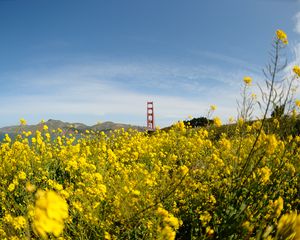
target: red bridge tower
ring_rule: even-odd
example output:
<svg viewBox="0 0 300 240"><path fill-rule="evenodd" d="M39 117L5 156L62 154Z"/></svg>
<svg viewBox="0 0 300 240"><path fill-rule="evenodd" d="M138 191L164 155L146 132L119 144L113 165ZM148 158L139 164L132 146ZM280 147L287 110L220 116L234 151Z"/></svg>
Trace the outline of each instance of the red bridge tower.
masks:
<svg viewBox="0 0 300 240"><path fill-rule="evenodd" d="M149 102L148 100L147 105L147 130L152 131L156 130L155 129L154 118L154 111L153 102Z"/></svg>

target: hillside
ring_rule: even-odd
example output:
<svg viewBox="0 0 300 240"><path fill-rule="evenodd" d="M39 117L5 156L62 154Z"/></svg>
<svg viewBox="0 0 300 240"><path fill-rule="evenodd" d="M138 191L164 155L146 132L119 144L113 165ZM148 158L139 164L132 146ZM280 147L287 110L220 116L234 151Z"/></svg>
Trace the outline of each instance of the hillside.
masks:
<svg viewBox="0 0 300 240"><path fill-rule="evenodd" d="M110 121L105 122L96 124L91 126L86 125L82 123L73 123L65 122L58 120L50 119L44 123L40 123L35 125L25 125L21 127L23 132L24 131L30 131L34 132L34 131L43 129L43 125L47 125L49 130L50 131L55 130L59 128L66 132L67 131L73 131L77 130L79 133L84 132L87 130L101 131L108 132L112 130L123 128L126 130L130 128L135 129L139 131L144 131L145 127L126 124L110 122ZM18 125L13 126L9 126L0 128L0 135L2 135L6 133L10 134L14 134L20 131L20 125Z"/></svg>

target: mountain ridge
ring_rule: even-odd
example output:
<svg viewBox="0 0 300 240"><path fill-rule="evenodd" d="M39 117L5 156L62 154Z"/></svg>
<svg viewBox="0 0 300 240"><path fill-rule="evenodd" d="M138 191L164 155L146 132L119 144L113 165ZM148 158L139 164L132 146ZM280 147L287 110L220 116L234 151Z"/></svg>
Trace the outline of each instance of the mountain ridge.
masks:
<svg viewBox="0 0 300 240"><path fill-rule="evenodd" d="M126 130L131 129L129 128L134 129L140 131L145 131L146 127L128 124L119 123L115 123L111 121L106 121L102 123L98 123L90 126L82 123L77 122L73 123L67 122L60 121L62 120L49 119L49 120L45 122L31 125L16 125L1 127L0 129L0 133L5 134L5 133L10 134L14 134L19 132L20 130L25 131L30 131L34 132L37 130L42 130L44 125L48 126L49 131L55 130L59 128L64 131L73 131L77 130L80 134L80 132L85 132L86 130L93 131L100 131L109 132L109 131L118 129L123 128Z"/></svg>

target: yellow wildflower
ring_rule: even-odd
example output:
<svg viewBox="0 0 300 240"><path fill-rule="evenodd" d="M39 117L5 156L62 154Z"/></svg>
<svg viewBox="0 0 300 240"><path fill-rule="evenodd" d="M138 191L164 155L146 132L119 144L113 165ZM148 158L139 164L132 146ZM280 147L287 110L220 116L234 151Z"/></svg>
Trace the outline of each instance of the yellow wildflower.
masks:
<svg viewBox="0 0 300 240"><path fill-rule="evenodd" d="M11 139L9 135L7 134L5 134L5 136L4 140L7 142L11 142Z"/></svg>
<svg viewBox="0 0 300 240"><path fill-rule="evenodd" d="M250 225L252 224L248 221L245 221L242 225L243 228L249 232L252 232L253 228L254 227Z"/></svg>
<svg viewBox="0 0 300 240"><path fill-rule="evenodd" d="M25 227L26 223L26 219L22 216L17 216L19 217L14 218L13 225L16 230L19 230Z"/></svg>
<svg viewBox="0 0 300 240"><path fill-rule="evenodd" d="M300 76L300 67L296 65L293 67L293 72L296 74L299 79Z"/></svg>
<svg viewBox="0 0 300 240"><path fill-rule="evenodd" d="M15 188L15 184L13 183L11 183L8 188L8 191L12 192L12 190L13 192Z"/></svg>
<svg viewBox="0 0 300 240"><path fill-rule="evenodd" d="M220 127L222 124L221 119L218 117L216 117L212 120L214 120L214 125L218 127Z"/></svg>
<svg viewBox="0 0 300 240"><path fill-rule="evenodd" d="M25 180L26 178L26 173L22 171L20 171L18 175L18 176L20 180Z"/></svg>
<svg viewBox="0 0 300 240"><path fill-rule="evenodd" d="M105 232L104 235L104 239L106 240L110 240L111 238L110 234L107 232Z"/></svg>
<svg viewBox="0 0 300 240"><path fill-rule="evenodd" d="M278 238L276 239L300 239L300 215L297 215L296 211L291 213L288 213L282 216L279 221L276 235Z"/></svg>
<svg viewBox="0 0 300 240"><path fill-rule="evenodd" d="M276 200L275 200L274 204L276 208L275 213L277 217L280 216L282 209L283 211L284 202L281 196Z"/></svg>
<svg viewBox="0 0 300 240"><path fill-rule="evenodd" d="M248 76L245 76L243 80L245 84L249 86L249 84L250 86L252 82L252 78Z"/></svg>
<svg viewBox="0 0 300 240"><path fill-rule="evenodd" d="M47 233L53 233L57 237L62 233L64 226L64 221L68 216L68 206L65 200L61 197L54 191L46 191L39 190L37 193L37 198L35 206L34 227L36 231L40 236L45 238L47 235Z"/></svg>
<svg viewBox="0 0 300 240"><path fill-rule="evenodd" d="M20 121L20 125L26 125L27 123L27 121L23 118L21 118Z"/></svg>
<svg viewBox="0 0 300 240"><path fill-rule="evenodd" d="M209 223L212 218L211 214L209 212L205 211L200 215L199 219L200 219L203 226L205 226Z"/></svg>
<svg viewBox="0 0 300 240"><path fill-rule="evenodd" d="M263 184L269 181L271 173L271 171L268 167L264 167L260 169L258 170L260 171L258 171L261 178L261 181Z"/></svg>
<svg viewBox="0 0 300 240"><path fill-rule="evenodd" d="M187 174L189 170L187 166L184 165L179 167L179 171L182 175L186 175Z"/></svg>
<svg viewBox="0 0 300 240"><path fill-rule="evenodd" d="M270 134L266 140L267 143L266 150L268 154L272 154L274 153L276 148L278 144L278 142L275 135L273 134L271 134L271 136Z"/></svg>
<svg viewBox="0 0 300 240"><path fill-rule="evenodd" d="M168 211L160 207L158 207L157 211L158 215L164 216L164 217L168 216L169 212L168 214Z"/></svg>
<svg viewBox="0 0 300 240"><path fill-rule="evenodd" d="M212 235L214 234L214 230L212 229L208 226L207 228L206 226L206 231L207 235L211 236Z"/></svg>
<svg viewBox="0 0 300 240"><path fill-rule="evenodd" d="M159 228L158 233L159 231L158 239L161 240L174 240L175 238L176 232L168 225L167 225L162 229Z"/></svg>
<svg viewBox="0 0 300 240"><path fill-rule="evenodd" d="M34 192L36 188L35 185L31 184L32 183L28 182L26 184L26 190L29 192Z"/></svg>
<svg viewBox="0 0 300 240"><path fill-rule="evenodd" d="M211 111L215 111L217 109L216 105L211 105L210 108Z"/></svg>
<svg viewBox="0 0 300 240"><path fill-rule="evenodd" d="M284 44L288 44L288 41L286 33L282 30L278 29L276 32L277 39L279 40Z"/></svg>

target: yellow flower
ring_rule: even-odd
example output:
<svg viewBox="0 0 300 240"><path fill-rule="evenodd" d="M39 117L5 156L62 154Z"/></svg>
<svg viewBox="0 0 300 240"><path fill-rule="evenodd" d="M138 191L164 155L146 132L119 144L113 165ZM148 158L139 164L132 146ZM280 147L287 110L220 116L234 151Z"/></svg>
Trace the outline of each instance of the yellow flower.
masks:
<svg viewBox="0 0 300 240"><path fill-rule="evenodd" d="M291 212L293 213L288 213L282 216L279 221L276 235L278 238L276 239L293 239L295 240L300 239L300 215L297 215L297 212Z"/></svg>
<svg viewBox="0 0 300 240"><path fill-rule="evenodd" d="M26 184L26 190L29 192L34 192L36 188L35 185L31 184L32 183L28 182Z"/></svg>
<svg viewBox="0 0 300 240"><path fill-rule="evenodd" d="M26 173L22 171L20 171L18 175L18 176L20 180L25 180L26 178Z"/></svg>
<svg viewBox="0 0 300 240"><path fill-rule="evenodd" d="M296 106L299 107L300 107L300 100L296 100L295 103Z"/></svg>
<svg viewBox="0 0 300 240"><path fill-rule="evenodd" d="M23 118L21 118L20 121L20 125L26 125L27 123L25 119Z"/></svg>
<svg viewBox="0 0 300 240"><path fill-rule="evenodd" d="M12 190L13 192L15 188L15 184L13 183L11 183L8 188L8 191L12 192Z"/></svg>
<svg viewBox="0 0 300 240"><path fill-rule="evenodd" d="M221 119L218 117L216 117L212 120L214 120L214 125L218 127L220 127L222 124Z"/></svg>
<svg viewBox="0 0 300 240"><path fill-rule="evenodd" d="M248 76L245 76L243 80L245 84L249 86L249 84L250 86L252 82L252 78Z"/></svg>
<svg viewBox="0 0 300 240"><path fill-rule="evenodd" d="M296 65L293 67L293 72L296 74L299 79L300 76L300 67Z"/></svg>
<svg viewBox="0 0 300 240"><path fill-rule="evenodd" d="M277 39L279 40L284 44L288 44L288 41L286 33L282 30L278 29L276 32Z"/></svg>
<svg viewBox="0 0 300 240"><path fill-rule="evenodd" d="M257 99L257 95L254 93L252 93L251 96L252 99L255 100Z"/></svg>
<svg viewBox="0 0 300 240"><path fill-rule="evenodd" d="M104 235L104 239L106 240L110 240L111 238L110 234L107 232L105 232Z"/></svg>
<svg viewBox="0 0 300 240"><path fill-rule="evenodd" d="M26 219L22 216L21 216L14 218L14 220L13 225L16 230L18 230L24 228L26 224Z"/></svg>
<svg viewBox="0 0 300 240"><path fill-rule="evenodd" d="M162 240L174 240L175 238L176 232L168 225L166 225L163 229L159 229L158 232L159 234L157 239Z"/></svg>
<svg viewBox="0 0 300 240"><path fill-rule="evenodd" d="M44 125L43 128L46 132L48 130L48 126L46 125Z"/></svg>
<svg viewBox="0 0 300 240"><path fill-rule="evenodd" d="M252 232L253 228L254 227L250 225L252 224L248 221L245 221L242 225L243 228L249 232Z"/></svg>
<svg viewBox="0 0 300 240"><path fill-rule="evenodd" d="M264 168L260 168L258 171L261 178L261 181L263 184L269 181L271 174L271 170L267 167L262 167Z"/></svg>
<svg viewBox="0 0 300 240"><path fill-rule="evenodd" d="M214 230L212 229L208 226L207 228L206 226L206 231L207 235L213 235L214 234Z"/></svg>
<svg viewBox="0 0 300 240"><path fill-rule="evenodd" d="M284 202L281 196L276 200L275 200L274 204L276 208L275 211L277 217L281 216L280 215L282 210L283 210Z"/></svg>
<svg viewBox="0 0 300 240"><path fill-rule="evenodd" d="M7 134L5 134L5 136L4 140L7 142L11 142L11 139L9 135Z"/></svg>
<svg viewBox="0 0 300 240"><path fill-rule="evenodd" d="M156 212L159 213L157 214L165 217L167 217L169 213L168 212L168 211L160 207L159 206Z"/></svg>
<svg viewBox="0 0 300 240"><path fill-rule="evenodd" d="M182 175L186 175L187 174L189 170L187 166L184 165L179 167L179 173L180 171Z"/></svg>
<svg viewBox="0 0 300 240"><path fill-rule="evenodd" d="M45 191L39 190L37 193L37 199L35 205L35 212L33 225L35 230L41 237L45 238L47 235L47 233L53 233L57 237L62 233L64 226L64 221L68 216L68 206L65 200L61 197L54 191Z"/></svg>
<svg viewBox="0 0 300 240"><path fill-rule="evenodd" d="M275 135L273 134L271 134L271 136L270 134L266 140L267 145L266 148L266 152L269 154L273 154L275 151L278 144L278 142Z"/></svg>
<svg viewBox="0 0 300 240"><path fill-rule="evenodd" d="M217 109L216 105L211 105L210 108L211 111L215 111Z"/></svg>

